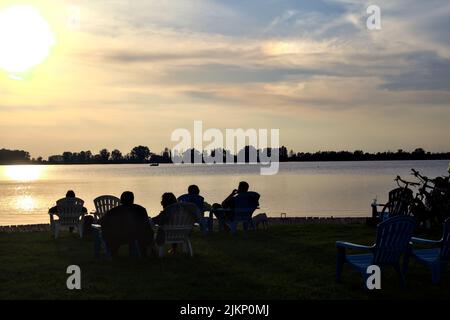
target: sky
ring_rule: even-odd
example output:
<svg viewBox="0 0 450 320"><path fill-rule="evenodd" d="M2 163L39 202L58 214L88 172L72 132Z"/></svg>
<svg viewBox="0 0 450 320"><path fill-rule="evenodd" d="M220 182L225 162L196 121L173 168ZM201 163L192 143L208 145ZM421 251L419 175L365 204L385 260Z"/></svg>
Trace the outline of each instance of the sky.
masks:
<svg viewBox="0 0 450 320"><path fill-rule="evenodd" d="M18 78L0 70L0 147L28 150L35 157L82 150L119 149L125 153L137 145L147 145L154 153L176 144L170 140L171 133L178 128L193 129L193 120L202 120L204 128L280 129L280 143L298 151L347 150L383 151L421 147L431 151L450 151L450 3L446 0L379 0L365 1L343 0L169 0L165 1L141 0L62 0L19 1L1 0L0 10L19 4L33 5L48 23L55 37L55 42L45 60ZM381 30L369 30L366 25L368 5L378 5L381 10Z"/></svg>

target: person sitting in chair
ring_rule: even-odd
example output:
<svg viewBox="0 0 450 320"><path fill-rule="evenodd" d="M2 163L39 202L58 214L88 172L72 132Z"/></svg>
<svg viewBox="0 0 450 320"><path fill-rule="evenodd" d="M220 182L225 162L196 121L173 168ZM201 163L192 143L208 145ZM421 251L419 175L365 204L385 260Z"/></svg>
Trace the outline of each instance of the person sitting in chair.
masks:
<svg viewBox="0 0 450 320"><path fill-rule="evenodd" d="M204 233L207 232L207 222L204 217L204 199L200 194L200 190L198 186L196 185L190 185L188 188L188 193L182 195L178 197L178 202L192 203L195 204L198 209L198 215L197 219L199 223L201 229Z"/></svg>
<svg viewBox="0 0 450 320"><path fill-rule="evenodd" d="M157 217L152 218L153 223L159 226L162 226L168 223L172 217L173 214L177 214L177 210L171 210L174 209L172 205L178 203L177 199L173 193L166 192L162 196L161 204L163 209ZM192 203L187 203L185 208L192 216L193 222L199 222L198 208ZM159 228L157 232L156 239L156 243L159 245L163 244L165 240L165 235L163 229ZM172 243L172 248L168 253L175 254L177 249L177 245Z"/></svg>
<svg viewBox="0 0 450 320"><path fill-rule="evenodd" d="M68 190L65 197L68 198L75 198L76 196L74 191L72 190ZM57 206L55 206L51 208L49 210L50 215L51 214L57 214ZM82 212L83 213L87 213L87 210L84 206Z"/></svg>
<svg viewBox="0 0 450 320"><path fill-rule="evenodd" d="M153 230L151 226L149 217L145 208L134 203L134 193L127 191L122 193L120 200L122 204L108 211L104 216L99 219L99 223L102 228L102 235L111 252L111 256L115 256L118 252L120 246L123 245L128 244L130 248L130 251L137 245L141 255L146 256L147 247L153 243Z"/></svg>
<svg viewBox="0 0 450 320"><path fill-rule="evenodd" d="M255 208L259 207L259 200L260 196L257 192L249 191L249 185L246 181L241 181L238 186L238 189L234 189L228 197L223 201L221 205L217 203L213 205L213 210L220 208L227 209L231 209L225 213L221 212L213 212L219 221L230 221L234 219L235 212L234 209L238 207Z"/></svg>
<svg viewBox="0 0 450 320"><path fill-rule="evenodd" d="M196 185L190 185L188 188L188 193L182 195L178 197L178 201L181 202L189 202L195 204L202 213L204 209L204 199L200 194L200 190L198 186Z"/></svg>

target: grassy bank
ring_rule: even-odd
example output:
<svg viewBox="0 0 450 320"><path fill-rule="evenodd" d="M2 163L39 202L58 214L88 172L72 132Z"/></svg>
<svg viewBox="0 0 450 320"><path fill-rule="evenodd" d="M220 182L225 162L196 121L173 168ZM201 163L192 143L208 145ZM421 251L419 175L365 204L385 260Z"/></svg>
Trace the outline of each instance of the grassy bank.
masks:
<svg viewBox="0 0 450 320"><path fill-rule="evenodd" d="M342 285L334 283L335 265L335 240L345 240L370 245L374 239L375 230L363 225L307 225L273 226L269 230L232 236L227 234L214 234L204 237L197 233L193 234L194 259L181 255L171 256L161 259L150 257L142 261L135 261L128 257L125 247L118 260L111 262L93 260L92 239L81 240L66 232L57 240L53 240L48 232L12 233L0 233L0 299L73 299L94 298L107 299L130 298L157 299L237 299L241 298L272 299L369 299L450 298L450 270L445 273L440 285L432 286L430 273L420 265L411 263L406 289L401 290L396 273L388 269L382 278L382 290L375 292L363 291L361 277L349 268L345 267ZM66 287L66 267L72 264L80 265L82 272L82 290L69 291Z"/></svg>

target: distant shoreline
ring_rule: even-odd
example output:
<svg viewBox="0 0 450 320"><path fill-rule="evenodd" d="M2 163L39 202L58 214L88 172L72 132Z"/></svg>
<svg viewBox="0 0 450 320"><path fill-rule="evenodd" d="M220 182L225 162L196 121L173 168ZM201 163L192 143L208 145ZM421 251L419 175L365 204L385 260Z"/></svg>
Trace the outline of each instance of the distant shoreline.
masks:
<svg viewBox="0 0 450 320"><path fill-rule="evenodd" d="M174 163L152 162L134 163L136 162L118 162L96 163L61 163L39 162L30 162L28 163L21 162L15 163L0 163L0 165L4 166L11 165L54 165L58 166L65 165L116 165L148 165L156 163L162 165L181 165ZM329 162L385 162L408 161L450 161L450 156L449 158L435 159L372 159L350 160L306 160L296 161L292 160L286 161L278 161L281 163L294 163ZM261 162L255 163L243 162L235 163L217 163L213 164L209 163L199 163L195 165L203 164L212 165L242 165L246 164L255 165L267 165ZM185 165L191 165L196 163L185 163Z"/></svg>

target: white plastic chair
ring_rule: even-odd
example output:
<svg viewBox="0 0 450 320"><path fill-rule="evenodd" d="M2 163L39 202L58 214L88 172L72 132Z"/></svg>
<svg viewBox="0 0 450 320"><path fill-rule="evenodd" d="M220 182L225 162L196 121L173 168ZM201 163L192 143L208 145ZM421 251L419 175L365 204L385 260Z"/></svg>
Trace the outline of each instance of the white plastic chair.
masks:
<svg viewBox="0 0 450 320"><path fill-rule="evenodd" d="M51 228L54 234L54 239L58 238L59 234L61 228L77 228L79 234L81 239L83 236L83 221L82 219L84 215L83 209L84 201L78 198L63 198L57 201L57 213L55 214L58 218L58 220L54 220L53 214L50 214L50 222Z"/></svg>
<svg viewBox="0 0 450 320"><path fill-rule="evenodd" d="M120 205L120 199L114 196L110 195L104 195L98 197L94 199L94 204L96 211L94 214L96 220L100 219L104 214L113 208L114 208Z"/></svg>
<svg viewBox="0 0 450 320"><path fill-rule="evenodd" d="M194 225L197 208L193 203L176 203L165 208L165 212L169 215L169 219L165 224L158 226L164 233L165 236L163 245L158 245L159 249L159 257L163 257L165 253L165 245L177 244L181 244L183 248L183 251L193 257L193 248L190 239L190 235Z"/></svg>

